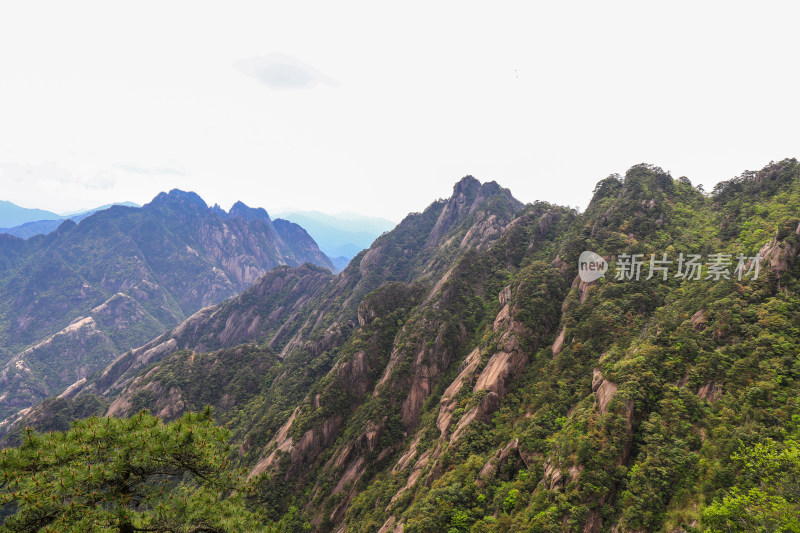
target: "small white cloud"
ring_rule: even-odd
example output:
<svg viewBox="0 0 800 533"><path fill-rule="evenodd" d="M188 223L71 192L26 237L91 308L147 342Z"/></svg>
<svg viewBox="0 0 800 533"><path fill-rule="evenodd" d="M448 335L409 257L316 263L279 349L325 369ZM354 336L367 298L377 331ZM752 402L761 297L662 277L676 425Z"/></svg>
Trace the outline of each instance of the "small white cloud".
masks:
<svg viewBox="0 0 800 533"><path fill-rule="evenodd" d="M118 168L129 173L141 174L142 175L147 175L152 174L150 170L133 164L124 163L115 166Z"/></svg>
<svg viewBox="0 0 800 533"><path fill-rule="evenodd" d="M108 170L100 170L86 180L85 184L87 188L99 190L108 190L112 189L117 185L118 179L116 174Z"/></svg>
<svg viewBox="0 0 800 533"><path fill-rule="evenodd" d="M163 174L169 174L179 176L183 176L187 175L181 170L171 167L159 167L154 169L155 172Z"/></svg>
<svg viewBox="0 0 800 533"><path fill-rule="evenodd" d="M311 88L319 84L333 87L338 85L338 82L303 62L289 56L278 54L271 54L263 56L255 56L237 61L234 65L239 71L257 80L264 85L274 89L306 89Z"/></svg>

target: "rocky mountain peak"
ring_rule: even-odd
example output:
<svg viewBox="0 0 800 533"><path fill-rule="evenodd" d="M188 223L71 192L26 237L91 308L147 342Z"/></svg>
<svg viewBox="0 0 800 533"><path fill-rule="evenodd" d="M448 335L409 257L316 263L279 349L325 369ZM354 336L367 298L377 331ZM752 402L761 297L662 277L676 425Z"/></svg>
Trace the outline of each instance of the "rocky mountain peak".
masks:
<svg viewBox="0 0 800 533"><path fill-rule="evenodd" d="M77 224L73 221L71 219L67 219L59 225L55 232L58 234L62 234L67 231L77 226Z"/></svg>
<svg viewBox="0 0 800 533"><path fill-rule="evenodd" d="M504 189L495 182L482 183L471 176L466 176L455 184L453 194L447 201L425 245L428 248L439 245L444 237L460 224L466 221L468 216L474 215L478 218L485 218L493 215L501 215L508 222L516 211L522 208L523 204L514 198L508 189ZM485 211L486 217L481 216L481 211ZM476 219L474 223L480 222Z"/></svg>
<svg viewBox="0 0 800 533"><path fill-rule="evenodd" d="M185 207L193 208L208 209L208 207L204 200L196 193L191 191L188 192L177 189L172 189L167 193L161 192L149 203L143 207L167 206L176 208Z"/></svg>
<svg viewBox="0 0 800 533"><path fill-rule="evenodd" d="M457 182L454 186L452 198L461 195L474 197L481 187L481 182L471 175L467 175Z"/></svg>
<svg viewBox="0 0 800 533"><path fill-rule="evenodd" d="M267 211L263 208L252 208L240 201L237 201L230 210L228 214L231 216L239 217L248 221L257 220L269 222L270 218Z"/></svg>
<svg viewBox="0 0 800 533"><path fill-rule="evenodd" d="M229 214L223 210L219 205L219 204L215 203L211 208L212 213L216 214L222 218L226 218Z"/></svg>

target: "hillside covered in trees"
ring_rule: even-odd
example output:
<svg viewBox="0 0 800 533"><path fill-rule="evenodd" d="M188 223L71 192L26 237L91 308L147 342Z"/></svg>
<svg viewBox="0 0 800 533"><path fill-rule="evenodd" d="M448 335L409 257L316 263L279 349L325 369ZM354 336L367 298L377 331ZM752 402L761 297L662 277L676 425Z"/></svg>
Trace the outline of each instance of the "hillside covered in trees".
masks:
<svg viewBox="0 0 800 533"><path fill-rule="evenodd" d="M795 531L800 510L798 443L800 436L800 163L791 158L722 183L708 193L645 163L600 181L585 212L541 202L523 205L501 186L467 177L456 183L452 196L408 217L362 252L338 276L313 265L279 267L265 274L240 295L205 309L4 425L5 441L24 449L51 431L71 431L54 442L111 422L95 417L69 430L70 419L106 416L135 420L144 408L166 425L212 405L214 422L229 432L224 465L246 472L230 508L244 508L240 518L282 531L390 532L611 531ZM173 489L212 502L226 497L176 470L166 482ZM584 282L578 260L584 251L594 252L609 267L603 277ZM30 454L7 450L15 459L3 464L9 477Z"/></svg>

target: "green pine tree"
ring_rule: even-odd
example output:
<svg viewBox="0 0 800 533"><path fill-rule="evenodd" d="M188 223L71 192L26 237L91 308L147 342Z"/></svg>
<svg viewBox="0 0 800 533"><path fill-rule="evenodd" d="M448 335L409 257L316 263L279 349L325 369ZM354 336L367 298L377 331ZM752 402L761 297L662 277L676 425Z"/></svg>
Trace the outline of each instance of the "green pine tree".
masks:
<svg viewBox="0 0 800 533"><path fill-rule="evenodd" d="M137 531L172 532L263 531L258 517L244 508L243 496L249 488L244 471L233 469L228 460L227 430L215 426L211 419L211 410L188 414L168 425L144 411L127 419L93 417L75 422L69 431L43 434L27 429L20 447L0 450L0 504L6 517L0 531L115 531L130 533Z"/></svg>

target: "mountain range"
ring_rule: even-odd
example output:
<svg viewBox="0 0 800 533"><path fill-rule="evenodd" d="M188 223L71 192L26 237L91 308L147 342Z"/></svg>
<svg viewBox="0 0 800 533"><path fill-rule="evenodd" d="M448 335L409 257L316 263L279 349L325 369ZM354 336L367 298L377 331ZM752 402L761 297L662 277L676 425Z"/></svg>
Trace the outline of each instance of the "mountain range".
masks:
<svg viewBox="0 0 800 533"><path fill-rule="evenodd" d="M358 252L368 247L379 235L395 226L394 222L378 217L369 217L354 213L342 213L334 216L316 211L292 211L278 214L278 218L294 222L305 229L331 261L336 271L341 271ZM133 202L123 202L105 205L89 210L72 213L62 216L48 211L23 208L7 201L0 203L0 226L5 224L10 227L0 227L0 233L6 233L24 239L39 235L45 235L55 230L66 220L77 222L96 212L107 209L115 205L134 207L141 207Z"/></svg>
<svg viewBox="0 0 800 533"><path fill-rule="evenodd" d="M83 218L78 224L72 220L63 221L54 232L24 240L5 234L0 235L0 414L32 405L108 364L118 355L145 342L200 310L242 292L267 271L282 265L299 266L308 262L333 270L333 265L301 227L282 219L271 220L265 210L251 208L238 201L228 213L216 206L210 207L195 193L174 190L159 195L142 208L114 206Z"/></svg>
<svg viewBox="0 0 800 533"><path fill-rule="evenodd" d="M280 531L399 532L580 531L723 531L725 524L769 523L773 530L786 530L797 510L792 445L800 435L800 216L800 163L791 158L721 183L711 193L646 163L599 181L586 212L542 202L523 205L506 188L467 176L455 184L452 196L408 217L356 255L339 275L311 264L281 266L262 273L251 270L253 285L221 303L201 302L192 282L172 284L175 302L184 294L202 310L173 315L175 326L126 352L99 370L85 373L37 406L8 415L2 426L7 444L20 443L26 424L43 431L65 429L71 419L95 415L130 416L144 408L168 421L210 404L217 423L230 430L233 462L260 484L251 501ZM185 255L181 246L219 240L188 237L194 211L216 216L213 227L233 219L266 221L266 214L242 207L223 215L187 193L169 194L152 203L178 203L171 234L183 236L158 271L164 280ZM764 449L779 451L783 474L766 483L738 458L754 456L769 459ZM578 259L587 251L604 274L587 280ZM62 274L49 267L50 276L28 274L7 286L20 287L29 279L56 279ZM136 245L162 249L170 245L150 234ZM30 365L10 359L15 376ZM4 264L17 264L15 253L4 253ZM741 522L726 522L725 513L738 513ZM699 265L698 276L688 274L688 264Z"/></svg>

